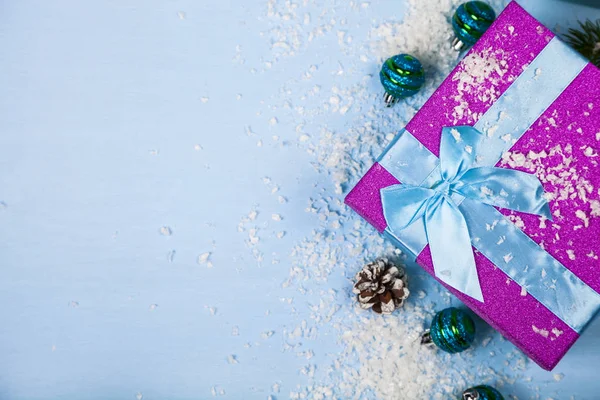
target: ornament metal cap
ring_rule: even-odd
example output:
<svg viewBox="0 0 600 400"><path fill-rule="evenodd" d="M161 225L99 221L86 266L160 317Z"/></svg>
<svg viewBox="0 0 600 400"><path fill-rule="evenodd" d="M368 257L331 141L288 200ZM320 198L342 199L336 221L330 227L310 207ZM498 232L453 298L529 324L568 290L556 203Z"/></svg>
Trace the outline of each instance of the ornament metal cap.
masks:
<svg viewBox="0 0 600 400"><path fill-rule="evenodd" d="M394 96L393 96L387 92L385 92L383 98L386 107L390 107L394 105L397 101L399 99L394 98Z"/></svg>
<svg viewBox="0 0 600 400"><path fill-rule="evenodd" d="M452 48L457 51L461 51L465 45L466 44L457 37L454 37L452 41Z"/></svg>
<svg viewBox="0 0 600 400"><path fill-rule="evenodd" d="M496 18L494 10L487 3L480 1L471 1L460 5L454 14L452 20L452 25L455 36L452 41L453 50L460 51L465 47L469 47L476 43L479 39L487 30Z"/></svg>
<svg viewBox="0 0 600 400"><path fill-rule="evenodd" d="M426 330L421 337L421 344L428 347L433 347L433 345L446 352L451 353L457 353L468 349L474 340L475 336L475 325L471 317L466 313L454 307L450 307L439 312L434 317L430 329Z"/></svg>
<svg viewBox="0 0 600 400"><path fill-rule="evenodd" d="M463 392L461 399L464 400L504 400L504 398L499 391L492 387L487 385L480 385L468 389Z"/></svg>
<svg viewBox="0 0 600 400"><path fill-rule="evenodd" d="M471 388L466 390L465 390L462 395L462 400L480 400L480 398L479 394L475 389Z"/></svg>
<svg viewBox="0 0 600 400"><path fill-rule="evenodd" d="M435 347L435 343L433 341L431 337L431 333L430 329L427 329L422 335L421 337L420 344L427 347Z"/></svg>

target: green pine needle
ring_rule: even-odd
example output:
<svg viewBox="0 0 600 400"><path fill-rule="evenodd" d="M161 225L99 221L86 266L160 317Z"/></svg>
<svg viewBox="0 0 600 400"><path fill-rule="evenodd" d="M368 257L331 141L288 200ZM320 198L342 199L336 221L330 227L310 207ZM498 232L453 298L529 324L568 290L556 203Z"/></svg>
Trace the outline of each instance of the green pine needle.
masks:
<svg viewBox="0 0 600 400"><path fill-rule="evenodd" d="M594 22L590 20L583 22L579 21L580 29L569 29L569 34L565 35L567 42L576 50L598 67L600 67L600 18Z"/></svg>

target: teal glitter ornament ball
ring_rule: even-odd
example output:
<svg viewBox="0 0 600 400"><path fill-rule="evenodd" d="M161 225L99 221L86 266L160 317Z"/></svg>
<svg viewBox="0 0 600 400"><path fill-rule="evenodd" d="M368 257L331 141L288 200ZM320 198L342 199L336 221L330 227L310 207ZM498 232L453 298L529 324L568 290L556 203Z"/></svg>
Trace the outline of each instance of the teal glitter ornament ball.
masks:
<svg viewBox="0 0 600 400"><path fill-rule="evenodd" d="M494 21L496 17L494 10L487 3L480 1L470 1L459 6L452 19L452 25L455 35L452 45L455 50L459 51L465 46L469 47L476 43L479 39L487 30Z"/></svg>
<svg viewBox="0 0 600 400"><path fill-rule="evenodd" d="M504 400L504 398L499 391L492 387L487 385L480 385L468 389L464 391L461 400Z"/></svg>
<svg viewBox="0 0 600 400"><path fill-rule="evenodd" d="M384 101L388 107L394 104L398 99L416 94L420 90L423 85L425 80L423 67L418 59L408 54L399 54L386 60L381 69L380 74L380 80L385 90Z"/></svg>
<svg viewBox="0 0 600 400"><path fill-rule="evenodd" d="M457 353L468 349L474 340L475 336L475 325L471 317L466 313L454 307L450 307L439 312L434 316L430 329L422 336L421 344L434 344L443 351L450 353Z"/></svg>

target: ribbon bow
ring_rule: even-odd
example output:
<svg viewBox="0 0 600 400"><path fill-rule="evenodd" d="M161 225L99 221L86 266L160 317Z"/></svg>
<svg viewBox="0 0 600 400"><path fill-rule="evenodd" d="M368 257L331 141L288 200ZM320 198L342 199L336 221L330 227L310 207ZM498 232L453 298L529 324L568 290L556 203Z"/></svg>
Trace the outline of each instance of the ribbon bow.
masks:
<svg viewBox="0 0 600 400"><path fill-rule="evenodd" d="M448 285L477 300L484 301L475 262L468 225L460 208L463 200L467 198L489 205L542 216L551 220L550 208L544 196L543 186L535 175L514 170L476 165L478 149L482 144L484 135L472 126L443 127L440 149L440 166L419 186L404 184L394 185L381 190L383 210L389 229L393 232L398 232L418 220L423 219L436 277Z"/></svg>

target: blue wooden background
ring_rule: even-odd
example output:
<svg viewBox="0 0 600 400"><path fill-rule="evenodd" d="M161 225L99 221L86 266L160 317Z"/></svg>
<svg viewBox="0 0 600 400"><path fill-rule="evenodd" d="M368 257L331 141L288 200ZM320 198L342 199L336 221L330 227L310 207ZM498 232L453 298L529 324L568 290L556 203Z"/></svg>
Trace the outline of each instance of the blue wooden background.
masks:
<svg viewBox="0 0 600 400"><path fill-rule="evenodd" d="M287 277L292 246L309 235L317 220L304 212L309 198L320 197L318 186L333 189L327 177L311 168L312 156L296 145L298 122L271 106L281 87L294 91L301 83L287 82L317 65L312 83L324 87L317 97L328 98L331 79L343 86L377 70L376 61L358 64L363 70L336 74L341 65L353 65L332 34L271 66L266 64L272 57L271 43L266 37L266 0L193 1L189 0L101 1L0 1L0 272L0 399L210 399L214 387L223 388L228 399L266 399L274 382L281 382L280 399L308 378L297 371L306 364L293 354L282 352L281 328L292 323L289 308L279 300L291 295L281 284ZM600 324L596 321L555 372L566 375L560 382L534 365L528 367L541 397L598 399L597 365L600 354ZM582 17L600 17L600 10L580 3L551 0L521 0L522 5L552 29L563 29ZM347 32L357 42L366 37L373 21L402 18L406 5L403 1L370 1L361 11L335 17L348 19ZM245 242L249 237L236 231L241 219L256 208L261 214L263 263L257 261ZM336 351L335 337L322 337L314 346L316 364L331 362L326 353ZM306 10L315 17L334 1L309 3ZM257 342L236 365L228 356L242 353L246 342ZM330 126L344 128L347 121L340 117ZM305 304L298 304L298 314L308 315ZM274 330L273 338L262 340L260 335ZM271 213L282 214L283 221L273 221ZM210 253L205 263L197 258Z"/></svg>

